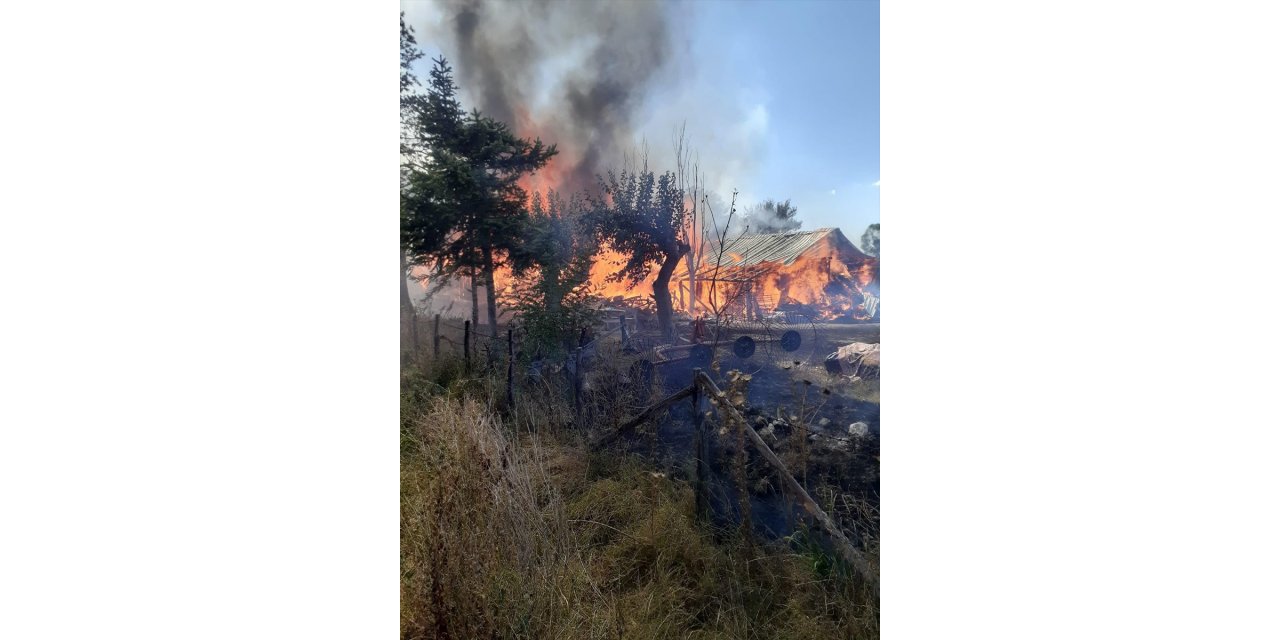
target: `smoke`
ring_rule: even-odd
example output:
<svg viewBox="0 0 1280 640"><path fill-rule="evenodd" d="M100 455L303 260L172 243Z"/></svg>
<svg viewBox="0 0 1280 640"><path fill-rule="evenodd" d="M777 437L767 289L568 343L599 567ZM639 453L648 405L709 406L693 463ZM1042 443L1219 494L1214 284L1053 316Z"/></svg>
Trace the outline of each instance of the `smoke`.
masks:
<svg viewBox="0 0 1280 640"><path fill-rule="evenodd" d="M439 4L439 20L427 28L456 69L458 83L471 99L467 105L513 126L518 134L556 144L561 151L549 167L544 181L568 192L595 185L595 176L614 166L636 148L637 117L656 80L666 71L673 45L673 29L662 3L642 1L620 3L570 2L513 2L497 0L448 0Z"/></svg>
<svg viewBox="0 0 1280 640"><path fill-rule="evenodd" d="M754 200L755 178L770 137L769 95L759 86L759 77L745 71L730 53L742 47L738 34L711 25L704 2L629 0L615 2L484 0L440 0L433 2L405 2L406 21L414 26L428 55L443 53L454 67L464 106L511 124L518 134L556 144L561 152L525 186L540 191L552 185L567 193L596 186L595 175L622 168L641 153L647 153L650 168L659 171L676 169L672 136L684 126L707 192L718 193L726 202L734 189L740 190L739 202ZM429 60L423 60L419 75L425 77Z"/></svg>
<svg viewBox="0 0 1280 640"><path fill-rule="evenodd" d="M799 230L801 226L801 221L797 216L798 210L789 200L783 201L768 200L749 206L744 209L743 221L753 233L775 233Z"/></svg>
<svg viewBox="0 0 1280 640"><path fill-rule="evenodd" d="M798 208L790 200L780 201L769 199L751 204L743 204L744 197L739 196L732 218L729 217L730 203L713 192L708 194L707 205L716 214L715 224L717 233L723 233L730 239L745 233L756 234L781 233L799 231L803 225L798 215ZM727 220L727 230L724 229Z"/></svg>

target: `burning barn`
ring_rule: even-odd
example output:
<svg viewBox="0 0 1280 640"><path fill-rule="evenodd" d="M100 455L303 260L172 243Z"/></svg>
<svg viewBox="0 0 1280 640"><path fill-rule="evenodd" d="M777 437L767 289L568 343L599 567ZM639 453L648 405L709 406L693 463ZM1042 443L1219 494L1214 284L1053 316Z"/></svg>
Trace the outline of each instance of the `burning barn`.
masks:
<svg viewBox="0 0 1280 640"><path fill-rule="evenodd" d="M705 248L691 288L689 273L682 265L671 280L671 292L676 308L689 316L715 315L717 311L753 322L772 317L800 318L832 322L863 322L879 320L879 261L856 248L838 228L823 228L814 230L740 235L728 240L722 253L716 243ZM591 269L590 279L595 293L609 306L652 312L652 284L657 272L656 268L639 284L609 280L626 259L618 253L602 249ZM436 282L429 290L425 280L415 293L420 297L430 291L432 312L465 316L472 307L465 281ZM494 273L500 294L511 276L505 267ZM689 293L695 286L698 293L695 305ZM425 276L426 270L419 268L415 273Z"/></svg>
<svg viewBox="0 0 1280 640"><path fill-rule="evenodd" d="M879 261L856 248L838 228L823 228L809 231L741 235L727 240L722 252L719 246L710 246L705 263L695 274L698 304L706 309L725 308L729 314L752 320L783 314L795 314L821 321L870 321L879 319ZM689 278L685 276L677 282L682 294L690 290Z"/></svg>

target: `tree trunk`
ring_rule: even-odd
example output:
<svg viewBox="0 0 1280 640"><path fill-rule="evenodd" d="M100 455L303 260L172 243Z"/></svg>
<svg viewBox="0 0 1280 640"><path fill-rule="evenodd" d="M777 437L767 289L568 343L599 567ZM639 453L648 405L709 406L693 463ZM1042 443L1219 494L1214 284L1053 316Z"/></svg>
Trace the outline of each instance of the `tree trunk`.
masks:
<svg viewBox="0 0 1280 640"><path fill-rule="evenodd" d="M498 338L496 303L496 296L494 282L494 274L495 268L494 264L492 247L487 246L482 248L483 258L483 274L486 291L486 298L488 316L487 317L490 329L490 335L495 338Z"/></svg>
<svg viewBox="0 0 1280 640"><path fill-rule="evenodd" d="M541 271L541 280L542 294L549 318L561 318L561 311L564 296L560 287L558 270L551 267L544 266ZM558 333L558 341L565 350L573 350L577 338L571 328Z"/></svg>
<svg viewBox="0 0 1280 640"><path fill-rule="evenodd" d="M477 287L477 281L474 267L470 269L470 293L472 306L471 315L471 326L478 329L479 311L479 307Z"/></svg>
<svg viewBox="0 0 1280 640"><path fill-rule="evenodd" d="M689 313L696 316L697 312L697 269L699 261L699 251L695 248L691 248L691 250L684 256L688 280L687 292L683 295L687 296L687 303L684 304L684 309Z"/></svg>
<svg viewBox="0 0 1280 640"><path fill-rule="evenodd" d="M658 322L664 339L668 342L674 341L675 335L672 300L669 288L669 283L675 269L679 263L681 256L677 254L668 253L653 284L653 289Z"/></svg>
<svg viewBox="0 0 1280 640"><path fill-rule="evenodd" d="M407 325L410 343L415 358L419 347L416 323L416 315L409 292L408 283L409 269L405 255L402 253L400 257L401 275L401 298L402 326Z"/></svg>

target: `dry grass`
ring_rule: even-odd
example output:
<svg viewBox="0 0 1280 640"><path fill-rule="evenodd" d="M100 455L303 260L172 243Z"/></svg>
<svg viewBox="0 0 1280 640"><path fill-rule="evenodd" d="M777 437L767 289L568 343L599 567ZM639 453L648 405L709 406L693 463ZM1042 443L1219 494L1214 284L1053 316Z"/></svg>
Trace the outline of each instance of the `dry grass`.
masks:
<svg viewBox="0 0 1280 640"><path fill-rule="evenodd" d="M718 543L716 533L694 518L691 488L649 470L638 460L584 451L580 434L563 427L572 415L558 395L525 394L504 420L497 414L492 382L459 375L449 379L448 368L406 375L402 416L402 638L853 638L878 636L878 608L872 590L831 569L829 558L814 546L803 552L740 542Z"/></svg>
<svg viewBox="0 0 1280 640"><path fill-rule="evenodd" d="M563 570L573 565L565 554L571 548L555 492L549 490L538 450L521 451L511 446L489 411L474 399L431 399L429 408L415 422L404 439L410 443L402 457L402 636L416 638L536 637L536 622L560 615L558 594L574 577Z"/></svg>

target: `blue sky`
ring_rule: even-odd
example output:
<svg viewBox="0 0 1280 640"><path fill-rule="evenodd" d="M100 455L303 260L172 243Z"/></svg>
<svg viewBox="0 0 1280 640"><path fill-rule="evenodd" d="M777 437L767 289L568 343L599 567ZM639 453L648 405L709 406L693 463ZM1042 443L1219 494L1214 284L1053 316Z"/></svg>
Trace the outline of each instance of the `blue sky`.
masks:
<svg viewBox="0 0 1280 640"><path fill-rule="evenodd" d="M879 222L879 2L859 0L697 0L667 5L675 51L667 68L645 88L646 101L635 122L635 144L646 143L658 165L669 164L671 132L684 123L712 190L726 202L735 188L739 191L739 204L749 205L764 198L789 199L797 206L805 228L840 226L855 244L868 224ZM423 50L431 57L448 48L447 37L434 35L439 26L439 10L428 2L403 2L407 21L416 28ZM464 104L469 88L462 86Z"/></svg>
<svg viewBox="0 0 1280 640"><path fill-rule="evenodd" d="M859 235L867 225L879 221L879 84L879 4L875 2L830 0L803 2L708 1L696 3L696 18L691 35L694 48L713 56L720 47L743 92L758 92L769 116L762 159L751 178L755 181L737 187L756 198L791 198L807 228L837 225L850 236Z"/></svg>

